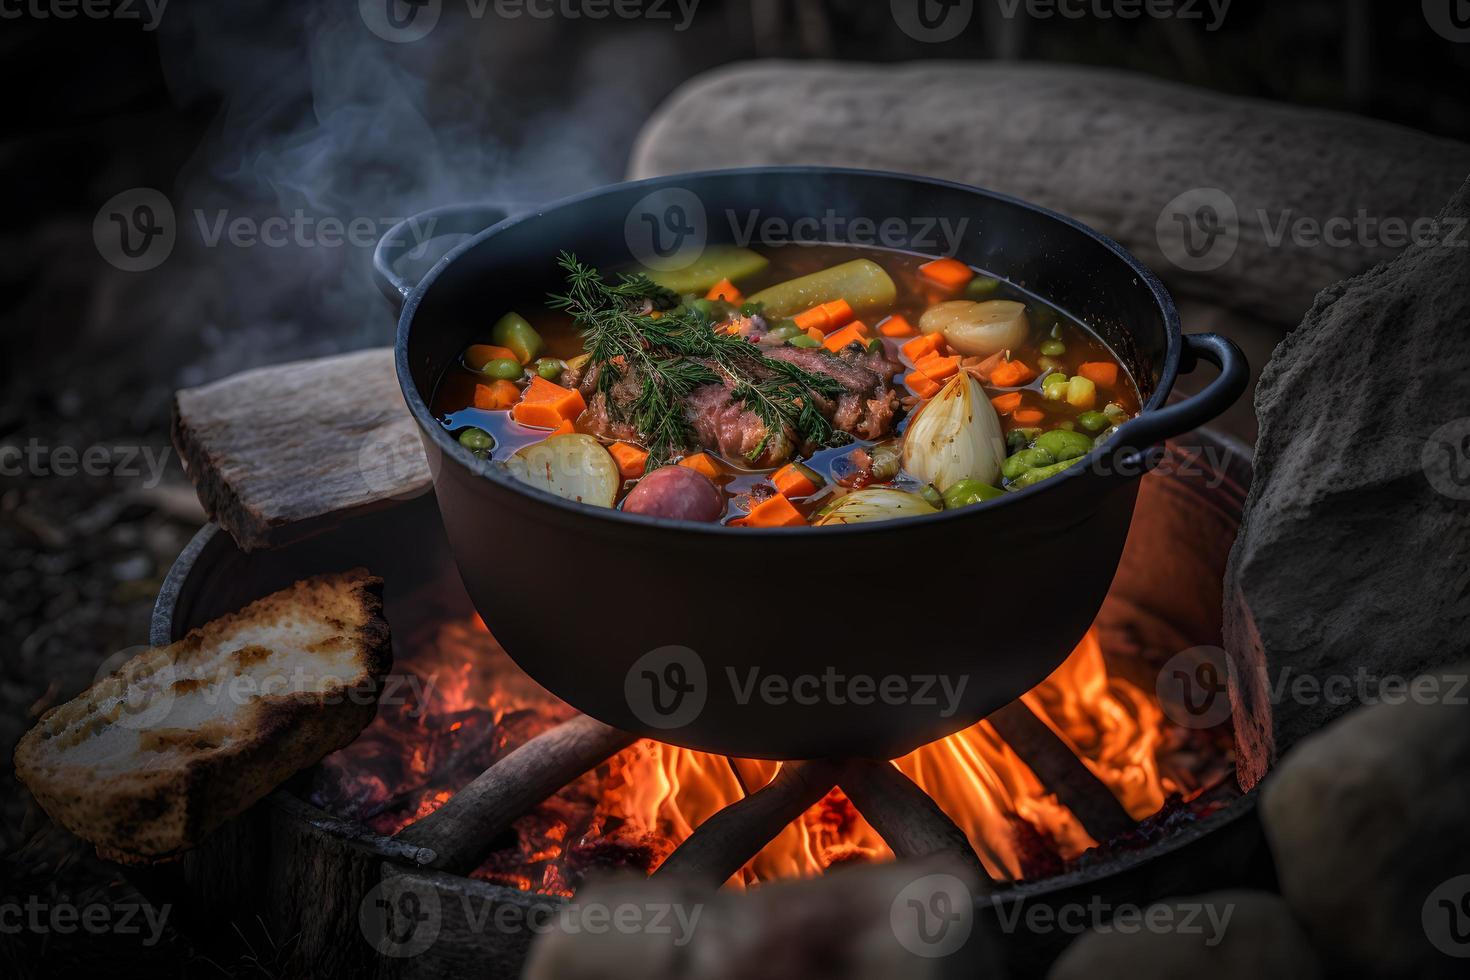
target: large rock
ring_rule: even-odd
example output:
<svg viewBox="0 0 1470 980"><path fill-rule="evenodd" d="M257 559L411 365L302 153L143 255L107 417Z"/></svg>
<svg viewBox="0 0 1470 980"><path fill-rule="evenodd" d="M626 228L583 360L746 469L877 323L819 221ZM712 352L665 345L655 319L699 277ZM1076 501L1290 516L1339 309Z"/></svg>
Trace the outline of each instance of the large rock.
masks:
<svg viewBox="0 0 1470 980"><path fill-rule="evenodd" d="M1470 758L1470 663L1418 680L1394 701L1361 709L1296 747L1266 781L1261 796L1261 814L1284 896L1335 974L1381 977L1463 977L1470 974Z"/></svg>
<svg viewBox="0 0 1470 980"><path fill-rule="evenodd" d="M935 63L892 65L762 62L717 70L685 85L660 109L642 133L630 166L634 178L701 169L774 164L815 164L882 169L947 178L1012 194L1081 219L1116 238L1180 291L1289 326L1297 323L1319 290L1388 258L1405 246L1375 224L1338 245L1291 234L1273 243L1279 229L1314 222L1425 218L1434 214L1470 171L1470 146L1357 117L1224 96L1121 72L1039 65ZM1179 217L1209 219L1201 207L1212 206L1223 230L1231 227L1229 211L1237 213L1238 247L1229 254L1229 230L1198 262L1186 255ZM1223 191L1179 200L1180 195L1202 189Z"/></svg>
<svg viewBox="0 0 1470 980"><path fill-rule="evenodd" d="M1262 892L1217 892L1193 898L1168 900L1143 911L1137 923L1128 926L1126 932L1117 920L1105 931L1090 932L1068 947L1049 973L1049 980L1255 980L1313 980L1321 975L1321 964L1282 898Z"/></svg>
<svg viewBox="0 0 1470 980"><path fill-rule="evenodd" d="M1283 341L1261 378L1256 403L1261 425L1253 483L1226 578L1225 638L1231 658L1231 686L1240 778L1247 788L1260 781L1275 756L1359 702L1375 700L1381 683L1400 681L1467 656L1470 639L1470 235L1458 243L1413 248L1391 263L1324 291L1303 324ZM1470 184L1465 184L1440 216L1441 226L1463 230L1470 215Z"/></svg>

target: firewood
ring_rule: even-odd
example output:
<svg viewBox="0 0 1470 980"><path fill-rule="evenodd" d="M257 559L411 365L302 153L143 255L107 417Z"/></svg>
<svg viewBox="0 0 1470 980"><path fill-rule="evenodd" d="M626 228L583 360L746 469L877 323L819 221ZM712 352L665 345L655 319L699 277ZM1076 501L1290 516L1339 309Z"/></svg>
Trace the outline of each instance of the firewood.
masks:
<svg viewBox="0 0 1470 980"><path fill-rule="evenodd" d="M891 763L868 760L852 760L844 768L838 783L857 809L900 859L921 858L942 855L972 869L976 881L989 885L986 874L965 833L944 813L933 799Z"/></svg>

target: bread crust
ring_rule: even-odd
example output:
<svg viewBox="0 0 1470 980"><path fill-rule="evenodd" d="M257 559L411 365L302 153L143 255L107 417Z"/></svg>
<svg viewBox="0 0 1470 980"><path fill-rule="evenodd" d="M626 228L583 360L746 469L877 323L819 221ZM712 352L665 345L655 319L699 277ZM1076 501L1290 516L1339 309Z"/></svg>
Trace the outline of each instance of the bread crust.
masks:
<svg viewBox="0 0 1470 980"><path fill-rule="evenodd" d="M295 773L352 742L374 718L383 678L392 667L390 628L382 615L382 580L356 569L303 580L193 631L174 644L145 651L71 701L50 710L20 742L14 757L16 773L53 821L96 846L101 856L124 863L152 863L177 857ZM238 688L271 676L276 669L313 688L271 693L263 683L255 696L232 695L222 714L179 727L166 724L175 704L216 684ZM135 722L120 718L130 695L158 699L163 718ZM282 643L278 649L244 641L263 629L297 634L309 644ZM86 759L106 737L130 747L123 758Z"/></svg>

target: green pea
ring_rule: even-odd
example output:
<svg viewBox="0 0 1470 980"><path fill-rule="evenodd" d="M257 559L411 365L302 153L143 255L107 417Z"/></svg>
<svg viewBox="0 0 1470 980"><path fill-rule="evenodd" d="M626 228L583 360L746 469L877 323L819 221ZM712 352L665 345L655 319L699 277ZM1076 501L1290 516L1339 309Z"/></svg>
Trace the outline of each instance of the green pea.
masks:
<svg viewBox="0 0 1470 980"><path fill-rule="evenodd" d="M1123 407L1115 403L1108 403L1102 410L1104 415L1115 425L1120 424L1128 419L1128 413Z"/></svg>
<svg viewBox="0 0 1470 980"><path fill-rule="evenodd" d="M523 364L528 363L540 355L545 346L543 339L531 324L523 317L513 312L505 315L493 326L491 333L492 343L510 349Z"/></svg>
<svg viewBox="0 0 1470 980"><path fill-rule="evenodd" d="M1011 430L1006 435L1008 453L1015 453L1031 445L1032 441L1043 431L1038 428L1023 427Z"/></svg>
<svg viewBox="0 0 1470 980"><path fill-rule="evenodd" d="M1001 284L999 280L990 277L976 276L967 286L965 292L968 299L979 299L993 295L999 288Z"/></svg>
<svg viewBox="0 0 1470 980"><path fill-rule="evenodd" d="M567 367L565 362L556 358L544 357L537 360L536 365L536 373L545 380L556 381Z"/></svg>
<svg viewBox="0 0 1470 980"><path fill-rule="evenodd" d="M1057 463L1049 466L1032 468L1019 476L1012 484L1010 489L1017 490L1024 489L1058 474L1080 462L1082 458L1078 458Z"/></svg>
<svg viewBox="0 0 1470 980"><path fill-rule="evenodd" d="M919 490L919 495L925 500L937 509L943 509L945 505L943 496L939 492L932 484L926 484Z"/></svg>
<svg viewBox="0 0 1470 980"><path fill-rule="evenodd" d="M1004 491L978 481L966 479L958 482L946 490L943 495L944 504L948 510L972 505L1004 495Z"/></svg>
<svg viewBox="0 0 1470 980"><path fill-rule="evenodd" d="M866 349L868 353L875 353L884 350L883 341L879 338L871 338L866 345Z"/></svg>
<svg viewBox="0 0 1470 980"><path fill-rule="evenodd" d="M480 368L480 373L489 378L494 378L499 381L517 381L526 372L519 361L514 361L507 357L495 357L485 362L484 366Z"/></svg>
<svg viewBox="0 0 1470 980"><path fill-rule="evenodd" d="M1066 346L1062 341L1055 339L1051 339L1042 343L1039 349L1042 354L1051 357L1059 357L1066 353Z"/></svg>
<svg viewBox="0 0 1470 980"><path fill-rule="evenodd" d="M1022 450L1006 460L1002 468L1002 475L1009 480L1015 480L1028 471L1035 468L1048 466L1058 462L1050 452L1039 446L1035 448Z"/></svg>
<svg viewBox="0 0 1470 980"><path fill-rule="evenodd" d="M748 317L758 315L763 311L764 304L756 301L746 301L740 306L739 311L741 315Z"/></svg>
<svg viewBox="0 0 1470 980"><path fill-rule="evenodd" d="M786 322L769 331L768 336L785 341L805 334L795 323Z"/></svg>
<svg viewBox="0 0 1470 980"><path fill-rule="evenodd" d="M814 348L822 346L821 343L806 335L802 335L794 337L787 341L789 346L801 348Z"/></svg>
<svg viewBox="0 0 1470 980"><path fill-rule="evenodd" d="M1108 416L1101 412L1093 411L1087 411L1080 414L1076 420L1077 425L1085 431L1094 435L1110 427L1112 423Z"/></svg>
<svg viewBox="0 0 1470 980"><path fill-rule="evenodd" d="M495 439L487 432L474 426L460 432L457 438L460 445L477 453L493 450L495 446Z"/></svg>
<svg viewBox="0 0 1470 980"><path fill-rule="evenodd" d="M1054 401L1061 401L1066 399L1069 388L1069 384L1064 375L1054 374L1047 377L1043 383L1042 392L1045 400Z"/></svg>
<svg viewBox="0 0 1470 980"><path fill-rule="evenodd" d="M1058 462L1074 459L1089 453L1093 447L1093 439L1083 434L1059 428L1043 434L1037 439L1036 447L1048 453Z"/></svg>

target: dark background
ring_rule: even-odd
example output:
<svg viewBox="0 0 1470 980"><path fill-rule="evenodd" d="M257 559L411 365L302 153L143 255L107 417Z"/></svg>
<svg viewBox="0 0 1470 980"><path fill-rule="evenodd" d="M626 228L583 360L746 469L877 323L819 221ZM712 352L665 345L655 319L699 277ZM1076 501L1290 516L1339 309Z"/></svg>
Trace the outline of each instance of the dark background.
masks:
<svg viewBox="0 0 1470 980"><path fill-rule="evenodd" d="M1219 32L1186 21L1010 20L983 14L953 43L924 45L895 29L886 0L701 0L689 30L676 32L668 21L465 18L463 1L445 0L444 22L423 42L390 45L364 28L356 2L171 2L151 32L136 20L38 17L31 0L0 19L6 121L0 139L7 217L0 239L0 446L147 448L164 453L171 391L253 366L388 342L392 316L367 279L368 247L206 245L194 218L292 216L387 221L460 199L537 202L619 179L641 121L684 79L724 63L761 57L869 61L1010 58L1124 68L1226 92L1371 115L1432 133L1470 139L1470 45L1451 43L1431 31L1418 2L1235 0ZM121 474L63 478L35 468L0 477L0 740L6 764L0 830L0 900L36 895L75 902L127 900L128 889L116 872L48 824L9 775L9 750L38 714L88 685L105 657L145 639L147 614L160 578L201 517L175 462L160 487ZM147 272L125 273L102 259L91 232L99 208L115 194L142 186L162 191L178 216L178 243L166 262ZM0 934L0 972L34 973L44 949L52 976L104 962L115 975L142 963L135 938ZM173 935L146 960L172 972L266 974L279 950L262 950L238 963L211 964ZM758 126L732 139L761 140Z"/></svg>

